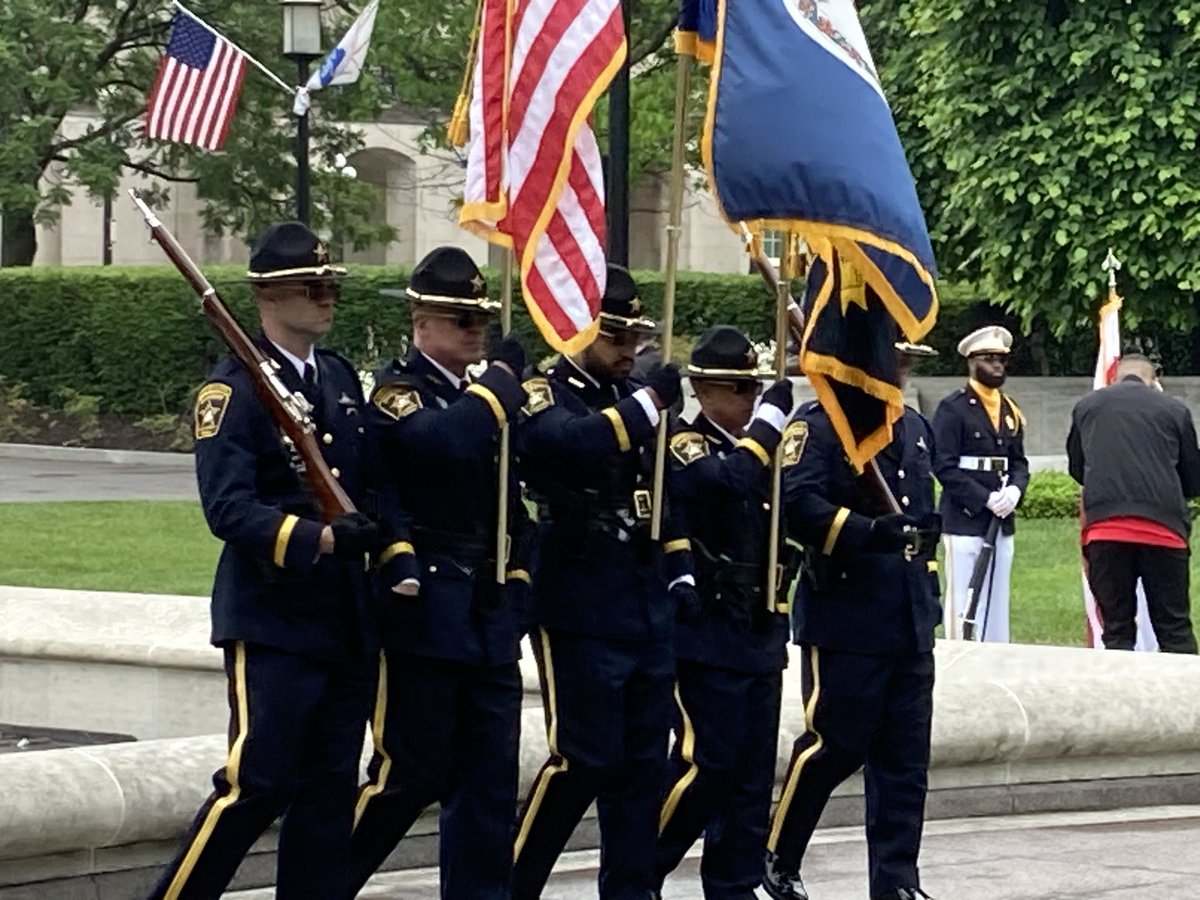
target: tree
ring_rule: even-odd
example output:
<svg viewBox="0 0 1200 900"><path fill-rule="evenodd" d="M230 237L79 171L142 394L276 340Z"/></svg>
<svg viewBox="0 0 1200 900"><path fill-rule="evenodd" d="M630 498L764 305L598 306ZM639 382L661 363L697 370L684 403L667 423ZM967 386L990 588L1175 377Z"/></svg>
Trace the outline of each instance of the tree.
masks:
<svg viewBox="0 0 1200 900"><path fill-rule="evenodd" d="M1195 0L1088 0L873 0L864 7L865 27L882 51L881 69L927 212L942 277L969 280L1030 323L1043 318L1056 334L1093 321L1104 284L1099 264L1110 245L1124 260L1125 323L1136 328L1139 320L1161 332L1192 329L1199 321L1200 260L1191 248L1200 231L1200 107L1193 69L1200 50L1200 3Z"/></svg>
<svg viewBox="0 0 1200 900"><path fill-rule="evenodd" d="M247 72L238 109L223 152L214 154L175 144L143 141L140 122L169 29L170 5L164 0L5 0L0 6L0 145L0 213L3 217L1 265L29 265L36 251L35 224L53 222L70 197L69 184L79 184L94 198L112 194L124 169L152 176L151 195L160 199L171 183L191 182L207 201L206 225L215 232L254 233L270 221L292 214L294 171L292 141L295 127L290 96L252 69ZM316 167L313 189L315 226L332 226L348 240L359 244L390 237L391 228L369 224L368 212L374 202L372 189ZM277 4L200 0L190 8L252 54L283 69L278 56L281 22ZM376 84L355 90L333 89L318 95L320 106L311 114L313 146L328 155L354 152L362 143L353 130L332 123L362 113L373 115L380 94ZM72 111L94 112L99 118L76 134L67 126ZM338 223L328 221L329 197L336 190Z"/></svg>

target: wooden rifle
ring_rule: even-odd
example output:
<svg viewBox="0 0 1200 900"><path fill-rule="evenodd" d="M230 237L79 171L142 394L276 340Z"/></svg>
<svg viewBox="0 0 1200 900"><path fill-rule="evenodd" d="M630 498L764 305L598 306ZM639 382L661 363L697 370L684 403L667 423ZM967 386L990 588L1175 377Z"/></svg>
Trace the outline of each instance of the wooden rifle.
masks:
<svg viewBox="0 0 1200 900"><path fill-rule="evenodd" d="M203 311L231 352L246 368L262 401L280 428L286 441L295 451L303 465L302 473L320 508L323 518L327 523L346 513L356 512L356 508L324 460L315 435L315 425L311 417L312 406L302 393L289 391L279 376L279 364L264 353L247 334L211 284L171 233L133 189L130 194L145 220L155 241L200 298Z"/></svg>
<svg viewBox="0 0 1200 900"><path fill-rule="evenodd" d="M967 603L962 622L962 638L969 641L974 639L977 628L977 617L984 582L990 572L995 552L995 548L1002 519L994 514L984 536L982 546L974 564L967 589ZM1007 475L1001 479L1001 490L1007 485Z"/></svg>

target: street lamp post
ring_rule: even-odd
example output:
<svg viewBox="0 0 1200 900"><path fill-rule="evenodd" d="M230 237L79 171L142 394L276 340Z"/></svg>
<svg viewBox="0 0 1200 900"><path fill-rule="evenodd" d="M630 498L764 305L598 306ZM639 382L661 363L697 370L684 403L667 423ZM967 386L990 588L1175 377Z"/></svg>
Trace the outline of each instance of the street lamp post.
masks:
<svg viewBox="0 0 1200 900"><path fill-rule="evenodd" d="M308 81L310 63L321 56L321 27L320 16L322 0L282 0L283 16L283 53L297 63L298 85L303 86ZM298 117L295 154L297 162L296 195L297 219L308 225L310 220L310 205L309 126L307 111Z"/></svg>

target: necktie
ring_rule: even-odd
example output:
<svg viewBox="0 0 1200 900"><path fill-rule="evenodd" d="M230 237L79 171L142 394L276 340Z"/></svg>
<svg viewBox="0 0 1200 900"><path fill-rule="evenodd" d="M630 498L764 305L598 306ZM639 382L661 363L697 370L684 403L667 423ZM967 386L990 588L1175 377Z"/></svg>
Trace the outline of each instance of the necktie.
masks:
<svg viewBox="0 0 1200 900"><path fill-rule="evenodd" d="M302 391L306 397L315 407L317 404L319 393L316 376L316 368L310 363L305 363L303 377L303 381L304 385Z"/></svg>

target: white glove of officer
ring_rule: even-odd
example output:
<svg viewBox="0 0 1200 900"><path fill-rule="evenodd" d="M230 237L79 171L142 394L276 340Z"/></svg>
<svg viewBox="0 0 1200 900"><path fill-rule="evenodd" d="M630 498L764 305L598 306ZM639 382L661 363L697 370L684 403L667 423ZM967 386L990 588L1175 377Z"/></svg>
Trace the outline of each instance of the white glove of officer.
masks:
<svg viewBox="0 0 1200 900"><path fill-rule="evenodd" d="M1001 519L1006 518L1014 512L1021 498L1021 490L1014 485L1009 485L999 490L991 493L986 504L987 508L996 516Z"/></svg>

